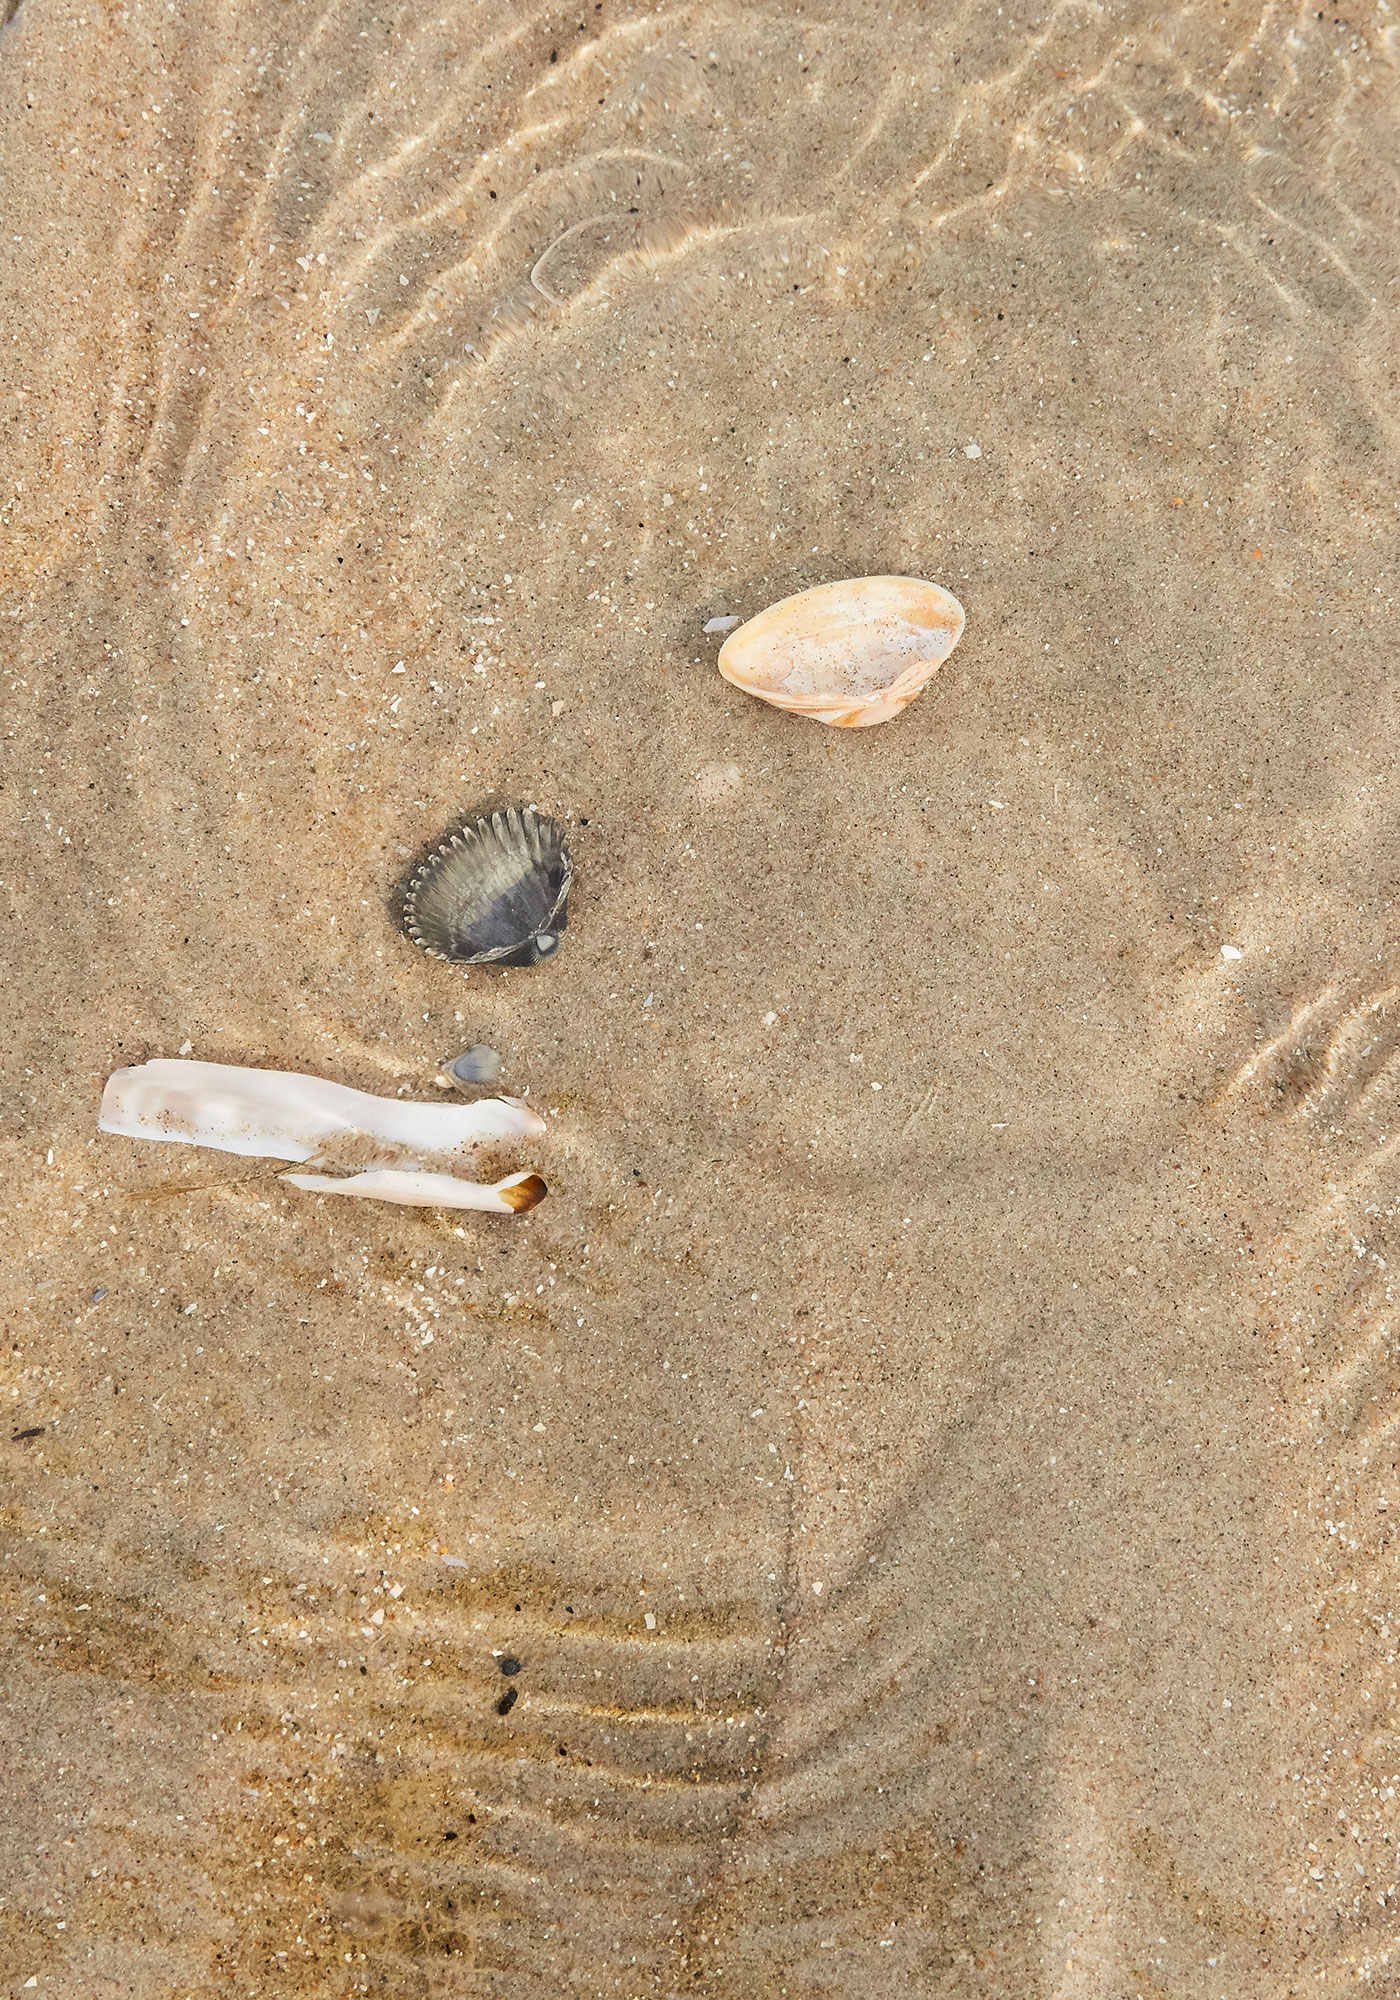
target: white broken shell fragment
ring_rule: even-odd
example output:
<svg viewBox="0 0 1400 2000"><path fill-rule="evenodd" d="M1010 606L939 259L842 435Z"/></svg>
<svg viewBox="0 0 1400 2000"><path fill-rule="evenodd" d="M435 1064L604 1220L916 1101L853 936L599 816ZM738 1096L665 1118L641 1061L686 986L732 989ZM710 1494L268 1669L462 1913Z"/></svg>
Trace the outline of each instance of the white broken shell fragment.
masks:
<svg viewBox="0 0 1400 2000"><path fill-rule="evenodd" d="M241 1155L306 1161L321 1152L327 1140L354 1133L419 1153L455 1153L488 1141L540 1136L546 1129L545 1121L518 1099L496 1098L469 1103L420 1103L379 1097L310 1075L166 1058L115 1072L105 1086L98 1123L103 1132L140 1139L201 1145Z"/></svg>
<svg viewBox="0 0 1400 2000"><path fill-rule="evenodd" d="M507 1214L522 1213L535 1206L547 1192L545 1180L530 1171L511 1175L494 1184L476 1184L451 1175L415 1170L375 1169L340 1178L309 1174L289 1174L282 1177L293 1186L309 1192L365 1197L407 1206L480 1210Z"/></svg>
<svg viewBox="0 0 1400 2000"><path fill-rule="evenodd" d="M869 727L898 714L936 673L960 639L965 621L962 605L944 588L916 577L872 576L819 585L782 600L747 621L726 640L718 655L718 671L731 683L771 705L838 727Z"/></svg>
<svg viewBox="0 0 1400 2000"><path fill-rule="evenodd" d="M708 620L703 627L703 632L708 635L713 634L728 633L741 623L740 616L736 615L715 616Z"/></svg>

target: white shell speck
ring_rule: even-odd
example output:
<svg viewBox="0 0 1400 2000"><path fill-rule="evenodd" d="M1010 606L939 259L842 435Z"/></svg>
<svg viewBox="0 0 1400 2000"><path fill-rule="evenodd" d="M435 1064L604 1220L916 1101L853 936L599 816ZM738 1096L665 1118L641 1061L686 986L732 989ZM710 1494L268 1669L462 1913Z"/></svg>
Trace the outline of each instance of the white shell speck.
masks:
<svg viewBox="0 0 1400 2000"><path fill-rule="evenodd" d="M875 576L820 585L779 601L744 624L727 639L718 657L719 672L732 684L772 705L839 727L868 727L896 716L934 675L963 634L964 610L949 591L917 578Z"/></svg>

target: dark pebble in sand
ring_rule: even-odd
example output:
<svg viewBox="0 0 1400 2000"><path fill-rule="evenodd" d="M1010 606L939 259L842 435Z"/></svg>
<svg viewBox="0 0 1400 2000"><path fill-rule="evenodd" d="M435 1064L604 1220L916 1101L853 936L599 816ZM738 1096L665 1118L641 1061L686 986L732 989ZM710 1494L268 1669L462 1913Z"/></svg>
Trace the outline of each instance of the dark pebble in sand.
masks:
<svg viewBox="0 0 1400 2000"><path fill-rule="evenodd" d="M519 1660L511 1656L500 1659L500 1670L503 1675L514 1676L520 1672L521 1664Z"/></svg>
<svg viewBox="0 0 1400 2000"><path fill-rule="evenodd" d="M518 1700L518 1690L510 1687L495 1704L495 1711L500 1717L508 1714Z"/></svg>

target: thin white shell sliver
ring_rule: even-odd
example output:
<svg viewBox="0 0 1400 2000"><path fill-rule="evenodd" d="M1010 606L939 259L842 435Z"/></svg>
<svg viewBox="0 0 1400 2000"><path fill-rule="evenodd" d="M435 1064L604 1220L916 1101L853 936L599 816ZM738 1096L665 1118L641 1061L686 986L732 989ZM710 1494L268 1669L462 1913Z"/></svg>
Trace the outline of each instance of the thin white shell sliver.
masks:
<svg viewBox="0 0 1400 2000"><path fill-rule="evenodd" d="M538 1178L528 1172L515 1174L495 1184L479 1184L432 1172L382 1169L336 1178L310 1174L288 1174L282 1178L294 1186L309 1192L363 1197L409 1206L479 1210L508 1214L517 1213L517 1205L505 1198L506 1191Z"/></svg>
<svg viewBox="0 0 1400 2000"><path fill-rule="evenodd" d="M313 1158L331 1138L352 1132L420 1153L451 1154L488 1141L540 1136L546 1129L544 1120L518 1099L499 1098L467 1103L422 1103L378 1097L311 1075L164 1058L113 1073L104 1089L98 1129L118 1136L205 1146L232 1153L301 1162Z"/></svg>

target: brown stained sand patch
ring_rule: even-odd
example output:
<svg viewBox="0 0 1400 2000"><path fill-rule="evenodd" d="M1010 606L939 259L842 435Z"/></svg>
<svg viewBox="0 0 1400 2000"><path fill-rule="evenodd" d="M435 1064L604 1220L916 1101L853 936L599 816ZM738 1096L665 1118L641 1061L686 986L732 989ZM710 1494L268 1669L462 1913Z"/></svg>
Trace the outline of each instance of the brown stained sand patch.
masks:
<svg viewBox="0 0 1400 2000"><path fill-rule="evenodd" d="M1033 1990L1040 1954L1034 1923L1026 1921L1029 1883L1025 1874L989 1869L965 1843L930 1825L913 1825L876 1847L856 1843L837 1855L777 1855L763 1868L750 1868L739 1858L733 1875L690 1915L680 1947L678 1974L740 1992L756 1990L775 1954L781 1954L784 1985L799 2000L814 2000L835 1990L875 1991L895 1983L929 1995L999 1994Z"/></svg>
<svg viewBox="0 0 1400 2000"><path fill-rule="evenodd" d="M454 1960L466 1978L503 1970L526 1978L567 1917L578 1948L608 1957L607 1931L621 1924L634 1941L690 1897L683 1884L710 1876L744 1807L772 1684L771 1649L725 1636L752 1623L748 1609L715 1607L699 1631L649 1640L637 1620L608 1615L597 1583L518 1572L467 1583L456 1573L421 1597L432 1636L415 1635L411 1649L432 1645L431 1669L385 1638L366 1674L327 1667L318 1675L323 1700L333 1692L334 1737L309 1719L306 1685L296 1692L297 1715L226 1711L221 1727L251 1757L241 1782L261 1799L255 1828L240 1820L243 1866L225 1882L230 1896L250 1898L264 1932L307 1934L304 1906L315 1904L318 1960L364 1966L370 1979L403 1983ZM507 1719L497 1714L498 1663L488 1642L498 1632L519 1646L521 1699ZM683 1706L665 1706L681 1685L690 1691ZM564 1605L591 1606L587 1617L573 1618Z"/></svg>
<svg viewBox="0 0 1400 2000"><path fill-rule="evenodd" d="M1154 1880L1161 1905L1171 1908L1209 1935L1214 1949L1242 1948L1268 1968L1271 1949L1277 1951L1284 1928L1264 1910L1223 1899L1208 1880L1190 1875L1181 1865L1180 1856L1147 1829L1139 1829L1130 1838L1129 1847L1137 1863Z"/></svg>

